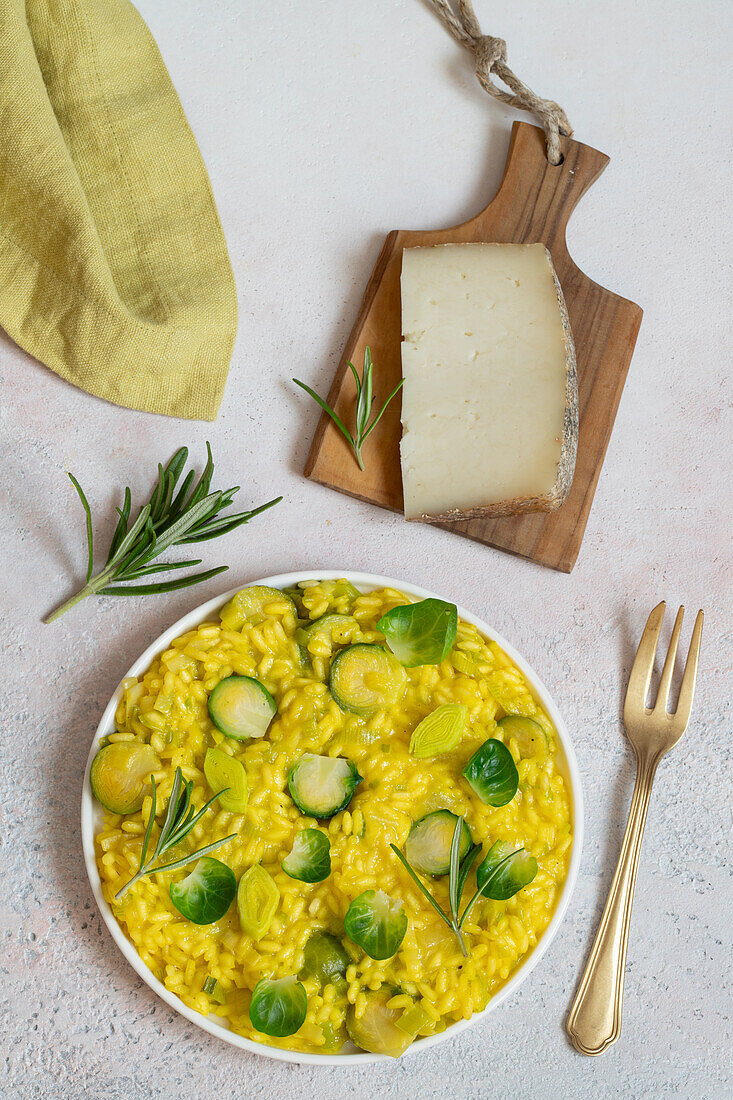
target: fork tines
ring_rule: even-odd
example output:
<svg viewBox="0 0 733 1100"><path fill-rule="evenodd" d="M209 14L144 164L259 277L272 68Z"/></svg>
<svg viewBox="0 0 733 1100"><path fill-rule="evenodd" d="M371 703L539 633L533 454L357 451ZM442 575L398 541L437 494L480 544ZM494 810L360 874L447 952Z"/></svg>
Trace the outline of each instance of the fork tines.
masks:
<svg viewBox="0 0 733 1100"><path fill-rule="evenodd" d="M671 714L686 725L689 719L693 701L699 657L704 616L702 609L698 612L693 630L675 712L668 711L669 696L684 612L684 606L680 607L676 617L661 677L654 707L649 709L646 704L661 628L665 613L666 604L663 600L650 614L640 642L631 672L627 692L627 700L631 700L636 706L643 707L646 714Z"/></svg>

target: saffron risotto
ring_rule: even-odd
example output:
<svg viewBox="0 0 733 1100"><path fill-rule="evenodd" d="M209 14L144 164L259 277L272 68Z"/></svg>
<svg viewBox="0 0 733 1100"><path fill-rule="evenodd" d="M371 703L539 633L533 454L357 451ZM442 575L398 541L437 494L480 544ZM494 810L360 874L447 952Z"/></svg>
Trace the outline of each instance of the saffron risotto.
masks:
<svg viewBox="0 0 733 1100"><path fill-rule="evenodd" d="M216 854L238 877L259 862L280 891L278 910L264 937L256 942L241 929L236 904L218 922L203 927L189 922L172 904L168 888L191 870L161 871L139 881L118 903L114 896L137 870L153 800L146 794L140 812L121 815L106 812L96 839L96 856L105 897L121 927L151 972L192 1010L220 1017L232 1030L256 1042L313 1053L335 1053L344 1044L347 1011L361 1017L370 991L392 986L394 1007L418 1002L426 1020L418 1036L432 1035L483 1009L535 945L549 923L568 871L572 841L571 799L561 766L556 732L519 670L496 643L459 618L453 651L439 664L405 669L405 683L400 700L365 718L341 710L328 691L330 660L345 643L312 631L303 645L303 624L331 613L351 616L356 622L347 643L382 643L376 623L391 608L414 601L393 587L362 594L327 580L300 582L296 596L275 597L237 630L211 620L175 639L142 677L125 680L113 732L102 741L148 743L162 762L156 776L158 821L170 795L177 766L193 785L192 803L200 807L212 796L203 771L205 751L213 746L241 761L246 771L249 796L244 814L230 814L215 802L185 842L191 851L236 833ZM463 958L455 937L417 888L389 846L403 848L413 822L439 808L463 815L475 842L489 848L497 839L525 849L539 863L536 878L507 901L479 900L463 929L469 957ZM351 960L343 981L324 985L304 977L308 1015L297 1033L281 1039L259 1033L249 1019L250 994L259 980L300 974L307 939L317 930L338 936ZM482 802L460 772L486 738L503 739L498 720L510 714L531 717L543 730L546 744L529 756L510 736L507 744L519 772L519 791L509 803L496 809ZM348 807L324 823L303 815L290 798L287 783L290 768L305 752L353 760L362 778ZM225 736L211 722L206 701L218 682L232 675L252 676L265 685L278 707L265 737L241 742ZM343 921L352 900L372 888L402 901L408 920L405 938L392 959L372 960L345 935ZM410 737L421 720L441 705L457 703L467 707L467 729L455 749L429 759L416 759L409 751ZM331 875L313 885L290 877L280 868L300 830L316 826L327 832L331 846ZM430 879L431 890L444 909L448 909L448 878ZM203 991L216 983L217 998Z"/></svg>

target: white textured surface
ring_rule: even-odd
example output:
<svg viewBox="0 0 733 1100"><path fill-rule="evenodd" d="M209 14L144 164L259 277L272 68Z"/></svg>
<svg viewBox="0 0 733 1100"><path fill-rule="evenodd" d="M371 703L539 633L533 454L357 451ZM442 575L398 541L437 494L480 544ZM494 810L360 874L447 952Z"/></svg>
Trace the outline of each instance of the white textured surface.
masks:
<svg viewBox="0 0 733 1100"><path fill-rule="evenodd" d="M293 374L326 389L380 243L388 229L445 225L472 214L490 197L502 173L512 114L480 93L465 57L418 0L238 2L146 0L140 4L166 59L208 164L237 275L241 307L240 331L224 405L216 425L188 424L120 410L72 389L0 337L3 546L2 869L4 1095L22 1098L267 1097L503 1098L730 1097L728 816L730 703L723 676L730 605L726 603L725 352L729 245L724 208L729 187L731 9L723 0L645 0L608 4L477 3L486 29L508 39L510 60L532 86L566 106L579 138L611 154L611 165L571 219L568 244L588 275L643 305L645 319L578 564L571 577L556 574L310 485L300 475L317 412L288 382ZM334 566L384 572L440 590L492 621L527 656L553 691L574 735L587 796L587 840L578 889L559 937L520 993L486 1022L422 1058L356 1073L285 1065L243 1055L203 1035L159 1002L123 962L96 913L83 870L77 821L80 780L92 731L122 671L151 639L189 606L241 579L290 569ZM561 1026L610 880L629 799L634 766L617 721L622 687L645 616L660 597L708 610L698 697L690 734L660 768L648 824L631 935L623 1038L600 1059L586 1060L569 1047ZM111 526L117 486L147 487L151 466L185 441L200 455L211 438L222 484L240 483L248 501L283 491L287 501L255 524L203 549L206 563L232 562L227 578L171 598L89 602L50 628L39 621L83 572L82 516L63 471L73 469L89 492L101 534Z"/></svg>

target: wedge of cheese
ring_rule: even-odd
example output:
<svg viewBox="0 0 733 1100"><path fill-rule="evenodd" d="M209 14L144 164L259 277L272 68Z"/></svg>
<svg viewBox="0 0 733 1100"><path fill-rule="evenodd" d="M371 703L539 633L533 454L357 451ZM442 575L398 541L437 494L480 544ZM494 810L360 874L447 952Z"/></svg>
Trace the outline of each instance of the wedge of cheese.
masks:
<svg viewBox="0 0 733 1100"><path fill-rule="evenodd" d="M578 434L577 381L574 348L563 295L547 249L541 244L445 244L404 250L402 260L402 363L403 367L401 464L407 519L448 520L552 510L560 507L569 490L574 470Z"/></svg>

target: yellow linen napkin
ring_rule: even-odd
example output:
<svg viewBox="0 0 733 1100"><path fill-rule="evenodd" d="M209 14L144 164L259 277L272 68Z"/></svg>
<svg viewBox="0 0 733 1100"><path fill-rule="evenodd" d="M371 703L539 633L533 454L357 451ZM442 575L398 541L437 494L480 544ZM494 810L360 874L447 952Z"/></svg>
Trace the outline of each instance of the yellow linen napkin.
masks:
<svg viewBox="0 0 733 1100"><path fill-rule="evenodd" d="M214 419L221 400L236 331L237 309L233 274L205 166L154 39L129 0L0 0L0 324L20 346L66 379L93 394L132 408L195 419Z"/></svg>

